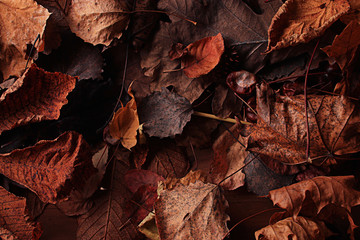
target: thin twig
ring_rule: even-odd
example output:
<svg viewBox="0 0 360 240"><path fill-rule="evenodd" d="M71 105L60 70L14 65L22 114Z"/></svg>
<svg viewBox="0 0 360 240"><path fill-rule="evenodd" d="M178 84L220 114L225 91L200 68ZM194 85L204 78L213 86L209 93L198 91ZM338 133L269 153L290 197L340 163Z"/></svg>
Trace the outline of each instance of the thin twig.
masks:
<svg viewBox="0 0 360 240"><path fill-rule="evenodd" d="M40 40L40 34L38 34L34 42L34 45L33 43L29 53L25 68L25 72L28 66L29 61L31 58L32 53L35 47L35 44L38 43L36 42Z"/></svg>
<svg viewBox="0 0 360 240"><path fill-rule="evenodd" d="M216 116L212 114L200 112L195 111L194 110L193 115L203 117L212 119L235 124L237 123L236 119L230 118L221 118ZM253 124L252 123L244 121L239 121L242 124L249 125Z"/></svg>
<svg viewBox="0 0 360 240"><path fill-rule="evenodd" d="M307 85L308 77L312 61L314 57L315 53L320 41L320 39L319 39L316 44L316 46L315 46L311 57L309 62L305 77L304 88L304 97L305 111L306 129L307 133L307 137L306 156L306 160L309 160L310 142L310 137L309 122L308 118L307 95Z"/></svg>
<svg viewBox="0 0 360 240"><path fill-rule="evenodd" d="M276 83L286 81L290 79L298 78L300 77L304 77L307 75L295 75L297 76L292 76L280 78L276 80L268 82L268 84ZM311 73L307 74L310 76L323 75L327 73L325 72L318 72L316 73Z"/></svg>
<svg viewBox="0 0 360 240"><path fill-rule="evenodd" d="M194 167L195 165L194 169L195 171L198 167L198 163L197 159L193 146L191 142L191 140L189 140L189 143L194 157L195 163Z"/></svg>

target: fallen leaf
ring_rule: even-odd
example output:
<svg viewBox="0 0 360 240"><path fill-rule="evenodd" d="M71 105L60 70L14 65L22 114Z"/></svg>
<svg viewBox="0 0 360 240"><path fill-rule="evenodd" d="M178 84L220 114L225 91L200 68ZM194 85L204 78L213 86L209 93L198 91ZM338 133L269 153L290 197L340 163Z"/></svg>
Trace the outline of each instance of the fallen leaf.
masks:
<svg viewBox="0 0 360 240"><path fill-rule="evenodd" d="M138 226L139 231L145 235L148 238L152 240L160 240L160 238L157 226L156 227L155 214L150 212L148 215Z"/></svg>
<svg viewBox="0 0 360 240"><path fill-rule="evenodd" d="M140 121L144 127L144 132L149 134L149 136L154 136L162 138L169 137L175 137L176 134L181 134L185 125L190 121L191 115L193 112L191 104L183 97L164 88L161 92L156 92L149 96L144 99L138 109L139 117Z"/></svg>
<svg viewBox="0 0 360 240"><path fill-rule="evenodd" d="M91 163L90 159L88 146L81 135L75 132L66 132L54 140L44 140L31 147L15 150L10 153L0 154L0 162L3 167L0 171L3 175L35 192L44 203L55 203L68 195L72 188L80 188L84 183L85 179L92 175L95 171Z"/></svg>
<svg viewBox="0 0 360 240"><path fill-rule="evenodd" d="M137 169L141 169L141 167L145 164L149 150L148 146L146 145L137 144L132 150L133 156L133 161Z"/></svg>
<svg viewBox="0 0 360 240"><path fill-rule="evenodd" d="M243 173L245 176L246 185L248 190L260 196L263 196L269 194L269 191L285 186L292 184L295 177L295 175L282 175L278 174L268 167L262 160L261 156L255 155L251 153L245 158L244 164L248 164L244 168Z"/></svg>
<svg viewBox="0 0 360 240"><path fill-rule="evenodd" d="M356 20L350 22L340 35L336 36L331 46L327 46L322 49L328 56L334 58L342 70L343 70L348 66L349 62L353 59L357 49L360 44L360 25Z"/></svg>
<svg viewBox="0 0 360 240"><path fill-rule="evenodd" d="M345 15L340 18L342 22L348 24L353 20L358 21L356 22L360 23L360 16L359 12L360 8L360 2L356 0L349 0L350 8L351 9L349 13Z"/></svg>
<svg viewBox="0 0 360 240"><path fill-rule="evenodd" d="M282 48L308 42L313 39L322 35L327 28L339 18L350 10L350 6L348 0L289 0L281 6L276 14L273 18L268 31L268 45L266 53Z"/></svg>
<svg viewBox="0 0 360 240"><path fill-rule="evenodd" d="M123 13L130 10L129 9L127 1L121 0L122 1L110 0L95 2L83 0L73 0L68 9L66 19L70 28L74 33L85 41L95 45L99 44L108 45L111 43L114 38L120 38L122 35L122 31L127 27L129 20L129 14Z"/></svg>
<svg viewBox="0 0 360 240"><path fill-rule="evenodd" d="M159 192L159 197L155 204L156 223L158 227L160 238L165 240L170 239L221 239L228 231L226 224L229 218L225 211L228 205L223 195L222 191L218 186L209 183L205 184L199 180L194 183L190 183L189 185L178 184L171 190L163 190Z"/></svg>
<svg viewBox="0 0 360 240"><path fill-rule="evenodd" d="M160 0L158 4L159 8L167 12L175 12L183 18L189 19L197 22L196 26L177 17L170 15L170 23L160 22L160 29L155 35L151 45L157 47L145 48L140 52L142 60L141 65L145 71L145 75L153 78L154 80L151 86L152 91L158 91L165 87L172 85L177 93L187 98L191 103L197 99L201 94L212 82L219 78L212 76L204 76L195 79L189 78L181 71L170 71L180 69L181 61L172 61L168 55L174 43L180 43L186 46L195 41L219 33L224 37L225 46L234 46L240 59L239 66L247 70L255 73L264 66L264 56L260 54L266 49L267 35L267 30L273 16L278 8L283 2L279 0L274 0L268 3L258 0L256 2L263 11L259 14L252 10L245 2L236 0L219 1L217 0L204 1L182 0Z"/></svg>
<svg viewBox="0 0 360 240"><path fill-rule="evenodd" d="M66 96L75 88L76 78L60 73L51 73L47 72L33 64L27 71L22 78L18 79L6 92L1 95L0 100L0 133L10 129L30 123L38 122L46 120L54 120L59 118L60 114L60 110L67 102Z"/></svg>
<svg viewBox="0 0 360 240"><path fill-rule="evenodd" d="M207 37L190 44L186 48L186 53L181 59L181 67L185 73L187 77L192 78L196 78L206 74L210 72L219 62L222 55L224 51L224 42L221 34L220 33L215 36Z"/></svg>
<svg viewBox="0 0 360 240"><path fill-rule="evenodd" d="M269 197L275 205L287 210L292 216L296 217L304 207L310 203L313 203L315 208L313 212L317 214L325 207L330 204L333 204L344 208L351 212L351 207L355 206L360 204L360 191L354 189L356 182L354 176L333 176L331 177L322 176L300 182L274 190L269 192Z"/></svg>
<svg viewBox="0 0 360 240"><path fill-rule="evenodd" d="M0 80L6 80L10 75L19 76L22 74L25 69L27 60L25 57L27 46L27 44L34 43L39 33L41 36L45 28L46 21L50 15L47 10L32 0L17 1L7 0L1 0L2 9L0 15L0 23L1 27L0 36L0 70L2 77L0 73Z"/></svg>
<svg viewBox="0 0 360 240"><path fill-rule="evenodd" d="M344 97L334 96L308 95L308 112L310 139L310 146L309 159L306 159L306 142L307 136L303 95L289 97L285 96L275 96L271 90L263 83L257 90L257 107L258 119L257 124L251 125L252 132L248 138L247 145L247 150L262 154L286 164L299 164L314 161L320 161L335 159L340 155L355 153L360 150L360 141L358 141L359 123L359 112L356 110L355 105L351 100Z"/></svg>
<svg viewBox="0 0 360 240"><path fill-rule="evenodd" d="M144 185L150 185L154 187L157 187L159 181L163 181L164 179L163 177L149 170L137 169L132 169L127 172L124 176L124 181L126 185L127 188L133 193L137 192L140 187Z"/></svg>
<svg viewBox="0 0 360 240"><path fill-rule="evenodd" d="M123 176L128 169L120 160L113 159L111 173L109 186L105 186L106 190L100 191L94 195L94 206L86 213L78 218L78 222L77 239L88 240L106 239L110 238L128 240L132 240L141 239L140 235L137 231L136 226L126 214L126 201L131 198L131 194L123 184Z"/></svg>
<svg viewBox="0 0 360 240"><path fill-rule="evenodd" d="M212 100L212 112L217 116L223 118L228 118L233 113L236 115L240 113L242 105L243 104L241 100L237 98L233 91L228 87L224 84L220 84L216 87L214 96Z"/></svg>
<svg viewBox="0 0 360 240"><path fill-rule="evenodd" d="M319 240L324 240L328 237L332 235L332 233L326 226L324 222L320 221L315 221L311 219L303 217L297 217L295 221L294 219L290 217L273 224L265 227L255 232L255 238L259 240L265 240L288 239L296 239Z"/></svg>
<svg viewBox="0 0 360 240"><path fill-rule="evenodd" d="M47 71L54 72L61 72L73 76L73 77L77 76L79 80L90 79L102 79L102 75L104 63L104 60L99 49L91 44L85 42L71 33L62 34L62 41L60 47L48 55L40 54L36 62L37 65Z"/></svg>
<svg viewBox="0 0 360 240"><path fill-rule="evenodd" d="M210 175L213 183L217 184L221 183L220 186L227 190L234 190L244 185L245 183L245 175L243 170L236 173L234 173L244 166L244 160L249 153L245 151L245 147L238 142L244 142L240 135L240 125L236 124L229 129L229 131L224 131L222 135L215 141L213 147L214 157L211 163Z"/></svg>
<svg viewBox="0 0 360 240"><path fill-rule="evenodd" d="M139 127L139 120L136 101L131 91L131 86L128 91L131 98L131 100L127 103L125 107L121 107L121 108L117 110L113 117L113 118L109 124L109 132L112 137L120 141L123 146L129 150L136 145L137 141L137 131Z"/></svg>
<svg viewBox="0 0 360 240"><path fill-rule="evenodd" d="M26 198L16 196L10 193L0 186L0 224L1 226L0 231L0 235L2 239L29 239L36 240L40 238L42 231L39 223L30 220L27 211L27 207ZM5 238L6 235L9 238Z"/></svg>
<svg viewBox="0 0 360 240"><path fill-rule="evenodd" d="M204 172L200 170L194 171L190 170L184 177L180 178L172 177L168 177L162 182L163 188L167 190L171 190L175 188L178 184L183 184L181 185L187 186L192 183L195 183L196 181L200 181L204 183L206 183L206 176Z"/></svg>

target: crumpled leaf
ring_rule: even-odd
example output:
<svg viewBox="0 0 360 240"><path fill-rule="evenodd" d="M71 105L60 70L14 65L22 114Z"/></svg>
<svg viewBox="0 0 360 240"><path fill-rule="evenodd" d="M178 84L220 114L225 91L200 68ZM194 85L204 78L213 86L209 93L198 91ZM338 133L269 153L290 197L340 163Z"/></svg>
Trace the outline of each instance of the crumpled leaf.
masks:
<svg viewBox="0 0 360 240"><path fill-rule="evenodd" d="M243 171L245 176L246 185L248 190L258 195L263 196L268 194L270 190L276 189L285 186L290 185L295 177L295 175L282 175L278 174L268 167L262 160L261 156L255 155L251 153L247 155L247 156L243 164L247 164Z"/></svg>
<svg viewBox="0 0 360 240"><path fill-rule="evenodd" d="M1 226L0 231L0 235L1 239L29 239L36 240L40 238L42 231L39 223L31 221L28 215L27 211L28 211L27 207L26 198L16 196L10 193L0 186L0 224Z"/></svg>
<svg viewBox="0 0 360 240"><path fill-rule="evenodd" d="M360 43L360 24L355 21L351 21L347 26L340 35L336 36L331 46L327 46L322 49L329 57L333 57L343 71L353 58Z"/></svg>
<svg viewBox="0 0 360 240"><path fill-rule="evenodd" d="M294 219L290 217L273 224L265 227L255 232L255 238L259 240L266 240L289 239L296 239L319 240L324 240L328 237L332 235L331 231L327 228L324 222L320 221L315 221L311 219L303 217L297 217L295 221Z"/></svg>
<svg viewBox="0 0 360 240"><path fill-rule="evenodd" d="M32 0L15 1L9 0L1 0L1 4L0 23L1 27L0 36L0 81L5 80L11 75L20 76L25 69L27 60L25 56L27 47L27 44L33 43L39 34L41 35L45 28L46 21L50 14L47 10Z"/></svg>
<svg viewBox="0 0 360 240"><path fill-rule="evenodd" d="M137 231L136 226L127 216L126 211L126 200L131 198L131 194L123 184L123 176L128 169L120 160L113 159L112 169L109 183L110 185L104 186L106 190L101 191L94 195L94 204L90 211L78 218L78 222L77 239L85 240L110 239L108 238L127 240L132 240L141 239L140 235Z"/></svg>
<svg viewBox="0 0 360 240"><path fill-rule="evenodd" d="M134 97L131 91L130 87L128 92L131 98L131 100L127 103L125 107L121 107L121 108L117 110L113 117L113 118L109 124L109 132L112 137L120 141L125 148L130 149L136 145L137 141L137 131L139 127L139 119L137 109L137 105Z"/></svg>
<svg viewBox="0 0 360 240"><path fill-rule="evenodd" d="M69 6L66 18L70 28L74 33L85 41L95 45L99 44L108 45L111 43L114 38L120 38L122 35L122 31L127 27L129 20L129 14L125 14L122 12L130 10L126 1L122 0L118 1L114 0L109 0L96 2L83 0L73 0L70 6Z"/></svg>
<svg viewBox="0 0 360 240"><path fill-rule="evenodd" d="M36 145L22 149L18 149L6 154L0 154L0 162L2 166L0 173L14 181L28 188L37 194L42 201L46 203L55 203L63 198L74 188L80 188L84 183L85 179L92 175L95 171L91 163L90 159L88 146L81 135L75 132L65 132L56 139L39 141Z"/></svg>
<svg viewBox="0 0 360 240"><path fill-rule="evenodd" d="M308 42L313 39L321 36L328 27L343 15L347 13L350 9L350 6L347 0L289 0L281 6L276 14L273 18L268 31L268 45L266 53L282 48Z"/></svg>
<svg viewBox="0 0 360 240"><path fill-rule="evenodd" d="M104 61L100 51L97 47L85 42L73 34L62 34L63 38L60 47L48 55L40 54L36 62L37 65L47 71L56 72L61 72L73 76L77 76L79 80L90 79L103 79L101 74L103 70Z"/></svg>
<svg viewBox="0 0 360 240"><path fill-rule="evenodd" d="M207 37L190 44L186 48L186 53L181 59L181 67L188 78L196 78L206 74L210 72L219 62L222 55L224 51L224 42L221 34L220 33L215 36Z"/></svg>
<svg viewBox="0 0 360 240"><path fill-rule="evenodd" d="M247 150L259 153L287 164L298 164L314 160L321 161L325 159L335 159L340 155L355 153L360 150L360 143L358 140L360 113L356 110L355 105L351 100L344 97L334 96L308 95L308 112L310 139L310 148L309 159L306 159L306 138L307 136L303 95L289 97L283 96L274 96L273 92L263 83L257 90L257 107L258 119L257 124L251 126L252 132L248 137L247 146Z"/></svg>
<svg viewBox="0 0 360 240"><path fill-rule="evenodd" d="M191 118L191 115L193 112L191 104L183 97L179 95L164 88L161 92L156 92L149 96L144 99L138 109L139 118L144 127L144 132L148 133L150 136L154 136L162 138L167 137L175 137L176 134L180 134L187 122L189 122Z"/></svg>
<svg viewBox="0 0 360 240"><path fill-rule="evenodd" d="M171 190L160 190L158 199L155 204L156 223L158 227L160 238L165 240L168 239L174 240L179 239L221 239L228 231L226 224L229 218L225 211L228 205L226 200L223 195L221 188L213 184L209 183L205 184L199 180L194 183L190 183L186 185L179 183Z"/></svg>
<svg viewBox="0 0 360 240"><path fill-rule="evenodd" d="M143 219L143 220L138 226L139 231L143 234L148 238L152 240L160 240L160 238L156 224L155 218L155 214L151 212Z"/></svg>
<svg viewBox="0 0 360 240"><path fill-rule="evenodd" d="M171 190L175 188L178 184L183 184L181 185L187 186L192 183L195 183L196 181L200 181L204 183L208 183L206 181L206 176L204 172L200 170L194 171L190 170L185 176L181 178L171 177L166 178L162 183L163 187L159 187L162 189Z"/></svg>
<svg viewBox="0 0 360 240"><path fill-rule="evenodd" d="M282 1L276 0L266 3L260 0L256 1L262 10L261 14L254 13L244 1L232 0L212 0L208 1L176 0L160 0L158 6L161 9L167 12L175 12L182 17L198 22L195 25L174 16L169 15L171 23L160 22L160 30L156 33L151 45L157 47L145 48L141 51L142 60L141 65L145 71L145 75L155 78L151 86L152 91L159 91L163 87L173 85L177 93L185 97L191 102L197 99L201 94L217 77L211 76L204 76L194 79L189 78L181 71L170 71L180 69L181 61L171 61L168 55L171 48L174 43L181 43L185 46L195 41L218 33L222 34L226 46L234 46L241 60L239 66L247 70L255 73L264 66L264 57L261 53L266 49L267 35L267 30L272 18Z"/></svg>
<svg viewBox="0 0 360 240"><path fill-rule="evenodd" d="M211 163L211 167L210 174L213 183L218 184L222 182L220 186L227 190L233 190L239 187L244 185L245 181L245 174L242 170L233 175L233 173L237 171L243 167L245 158L249 153L245 151L245 147L241 145L238 141L242 142L244 141L239 134L240 132L240 127L238 123L230 129L231 133L226 131L215 141L213 147L214 157ZM225 180L223 179L231 175L231 176Z"/></svg>
<svg viewBox="0 0 360 240"><path fill-rule="evenodd" d="M333 204L344 208L351 212L351 207L355 206L360 204L360 191L356 190L356 182L354 176L335 176L329 177L325 176L315 177L315 178L303 181L271 191L270 190L269 197L273 202L276 205L284 209L293 216L297 216L304 206L308 205L309 203L313 203L316 209L314 209L317 214L325 207L330 204Z"/></svg>
<svg viewBox="0 0 360 240"><path fill-rule="evenodd" d="M47 72L33 64L27 71L22 78L18 79L6 92L1 95L0 100L0 133L29 123L39 122L45 120L53 120L59 118L60 114L60 110L67 102L66 96L75 88L76 78L60 73L51 73Z"/></svg>

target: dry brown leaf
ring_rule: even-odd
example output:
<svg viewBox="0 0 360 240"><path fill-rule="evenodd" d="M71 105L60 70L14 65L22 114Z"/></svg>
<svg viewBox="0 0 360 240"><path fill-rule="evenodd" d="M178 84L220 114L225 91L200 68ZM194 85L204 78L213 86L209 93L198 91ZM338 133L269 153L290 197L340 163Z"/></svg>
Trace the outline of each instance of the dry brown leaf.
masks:
<svg viewBox="0 0 360 240"><path fill-rule="evenodd" d="M295 220L290 217L273 224L265 227L255 232L255 238L259 240L268 240L289 239L293 239L320 240L324 240L328 237L332 235L331 231L327 228L324 222L311 220L311 219L303 217L299 217Z"/></svg>
<svg viewBox="0 0 360 240"><path fill-rule="evenodd" d="M41 35L45 28L46 21L50 15L47 10L32 0L15 1L11 0L1 0L0 24L1 28L0 35L0 79L6 80L11 75L20 76L25 69L27 60L25 56L27 47L27 44L33 44L39 33Z"/></svg>
<svg viewBox="0 0 360 240"><path fill-rule="evenodd" d="M360 23L360 13L359 15L360 7L360 2L357 0L349 0L350 6L351 9L349 13L345 15L340 18L342 22L346 23L347 24L351 22L353 20L358 21L356 22Z"/></svg>
<svg viewBox="0 0 360 240"><path fill-rule="evenodd" d="M239 187L244 185L245 181L245 175L242 170L228 178L225 181L224 178L229 176L244 166L244 160L248 154L245 150L245 147L240 144L236 139L242 142L241 136L239 139L240 127L238 123L230 129L231 133L226 131L216 140L213 146L214 158L211 164L211 169L210 174L213 183L218 184L222 181L221 186L227 190L233 190Z"/></svg>
<svg viewBox="0 0 360 240"><path fill-rule="evenodd" d="M163 188L167 190L172 190L177 184L181 184L185 186L187 186L192 183L195 183L196 181L200 181L204 183L206 183L206 177L205 173L199 170L195 171L190 170L190 171L187 175L182 178L170 177L166 178L163 182Z"/></svg>
<svg viewBox="0 0 360 240"><path fill-rule="evenodd" d="M67 95L75 88L76 78L60 73L49 73L37 67L34 63L24 75L24 76L16 81L0 98L0 133L18 126L21 126L30 123L39 122L45 120L52 120L57 119L60 115L60 108L67 103Z"/></svg>
<svg viewBox="0 0 360 240"><path fill-rule="evenodd" d="M122 31L127 27L129 20L129 14L122 13L129 10L127 3L127 1L123 0L116 1L116 0L97 1L77 0L73 0L68 10L66 19L71 29L74 33L85 41L95 45L100 44L109 45L114 38L120 38L122 35Z"/></svg>
<svg viewBox="0 0 360 240"><path fill-rule="evenodd" d="M131 193L128 191L123 183L123 176L128 169L128 167L119 160L113 159L110 180L110 185L104 186L105 190L101 191L94 195L94 205L87 213L79 217L78 220L77 239L84 240L112 239L131 240L141 239L136 227L130 218L126 213L126 201L131 198Z"/></svg>
<svg viewBox="0 0 360 240"><path fill-rule="evenodd" d="M348 65L353 58L360 43L360 25L356 20L350 22L340 35L336 36L331 46L327 46L322 49L328 56L334 58L343 71Z"/></svg>
<svg viewBox="0 0 360 240"><path fill-rule="evenodd" d="M222 55L224 51L224 41L222 37L221 32L215 36L207 37L190 44L186 48L186 53L181 59L181 67L185 73L187 77L192 78L196 78L206 74L210 72L219 62Z"/></svg>
<svg viewBox="0 0 360 240"><path fill-rule="evenodd" d="M269 197L275 205L287 210L292 216L296 217L303 208L306 205L310 202L314 204L316 209L315 208L316 215L325 207L330 204L344 208L351 212L351 207L355 206L360 204L360 191L356 190L355 191L356 183L354 176L333 176L331 177L322 176L303 181L271 191L270 190Z"/></svg>
<svg viewBox="0 0 360 240"><path fill-rule="evenodd" d="M125 107L121 107L114 115L113 118L109 124L109 132L112 137L120 141L125 148L130 149L136 145L137 141L137 131L139 127L139 120L135 98L131 92L131 87L128 92L132 99L127 103Z"/></svg>
<svg viewBox="0 0 360 240"><path fill-rule="evenodd" d="M27 239L36 240L40 238L42 231L39 223L33 222L29 219L27 206L26 198L16 196L8 192L0 186L0 235L1 239Z"/></svg>
<svg viewBox="0 0 360 240"><path fill-rule="evenodd" d="M159 197L155 204L156 223L158 227L160 238L164 240L169 239L173 240L180 239L221 239L228 231L226 224L229 218L224 211L228 205L226 200L223 195L221 188L213 184L205 184L200 181L186 185L179 183L171 190L159 190Z"/></svg>
<svg viewBox="0 0 360 240"><path fill-rule="evenodd" d="M273 18L268 31L268 45L266 53L282 48L308 42L313 39L321 36L328 27L343 15L347 13L350 9L350 6L347 0L289 0L281 6L276 14Z"/></svg>
<svg viewBox="0 0 360 240"><path fill-rule="evenodd" d="M39 141L35 146L15 150L10 153L0 154L0 162L2 166L0 173L35 192L43 202L55 203L59 200L67 196L73 188L81 188L85 180L95 172L91 162L91 155L89 155L89 147L81 135L75 132L66 132L54 140L47 140Z"/></svg>
<svg viewBox="0 0 360 240"><path fill-rule="evenodd" d="M303 95L289 97L283 96L275 96L271 90L263 83L257 90L257 107L258 119L257 124L251 126L252 132L248 137L247 146L247 150L262 154L286 164L298 164L314 160L321 162L327 159L330 160L336 159L340 155L355 153L360 150L360 142L358 138L360 130L359 125L360 113L356 108L354 103L348 98L337 96L308 95L308 112L310 139L310 148L309 159L306 159L306 141L307 136Z"/></svg>

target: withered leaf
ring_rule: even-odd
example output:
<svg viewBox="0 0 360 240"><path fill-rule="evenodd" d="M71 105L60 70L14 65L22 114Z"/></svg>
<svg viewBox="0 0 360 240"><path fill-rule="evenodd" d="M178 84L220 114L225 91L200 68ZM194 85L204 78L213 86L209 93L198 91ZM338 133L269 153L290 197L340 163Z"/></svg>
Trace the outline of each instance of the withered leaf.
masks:
<svg viewBox="0 0 360 240"><path fill-rule="evenodd" d="M141 51L142 60L141 65L145 71L145 75L155 78L150 89L158 91L163 87L171 85L175 87L176 92L185 97L191 102L197 99L205 89L214 81L214 77L210 76L204 76L194 79L189 78L181 71L167 71L170 70L177 70L181 68L181 61L173 61L169 58L168 54L174 43L181 43L185 46L197 40L207 37L214 36L214 34L221 33L224 39L225 46L234 46L235 50L242 61L238 64L245 69L252 72L256 72L264 66L264 56L260 54L265 50L267 39L267 30L272 18L282 1L276 0L266 3L260 0L255 1L262 10L262 14L258 14L250 8L244 1L232 0L221 1L215 0L206 1L178 0L160 0L157 6L167 12L175 12L184 18L196 21L196 25L192 24L174 16L170 16L171 23L160 22L160 30L156 33L151 45L157 47L145 48Z"/></svg>
<svg viewBox="0 0 360 240"><path fill-rule="evenodd" d="M144 132L148 133L150 136L154 136L162 138L167 137L175 137L176 134L181 134L186 123L190 121L191 115L193 112L192 107L188 100L181 96L164 88L161 92L156 92L149 96L144 99L138 109L139 118L144 127Z"/></svg>
<svg viewBox="0 0 360 240"><path fill-rule="evenodd" d="M320 221L315 221L311 219L299 216L295 220L290 217L280 221L276 223L265 227L255 232L255 238L259 240L265 240L288 239L296 239L319 240L324 240L328 237L332 235L332 233L326 226L324 222Z"/></svg>
<svg viewBox="0 0 360 240"><path fill-rule="evenodd" d="M86 179L94 173L94 169L91 162L91 155L89 155L89 148L82 136L75 132L66 132L54 140L44 140L37 143L36 145L22 149L18 149L8 153L0 155L0 162L2 166L0 173L35 192L43 202L55 203L66 196L70 192L72 188L80 188Z"/></svg>
<svg viewBox="0 0 360 240"><path fill-rule="evenodd" d="M0 36L0 81L1 79L1 72L3 80L5 80L11 75L20 76L25 69L27 60L25 56L27 47L27 44L34 43L34 42L38 35L43 33L45 27L46 21L50 14L47 10L32 0L17 1L7 0L1 0L1 4L0 23L1 27Z"/></svg>
<svg viewBox="0 0 360 240"><path fill-rule="evenodd" d="M263 83L257 90L257 112L259 117L256 125L251 126L252 132L248 138L247 146L247 150L259 153L287 164L297 164L307 162L314 160L322 161L328 159L335 159L340 155L355 153L360 150L360 142L358 139L360 129L359 127L360 113L356 108L354 103L346 97L332 96L308 95L308 112L310 139L310 148L309 159L306 159L306 140L307 136L303 95L288 97L284 96L275 96L271 90Z"/></svg>
<svg viewBox="0 0 360 240"><path fill-rule="evenodd" d="M352 207L360 204L360 191L355 189L356 183L354 176L333 176L331 177L321 176L315 178L303 181L271 191L270 190L269 197L275 205L287 210L292 216L297 216L304 206L310 202L312 202L315 206L315 212L318 213L327 205L331 204L345 208L350 212Z"/></svg>
<svg viewBox="0 0 360 240"><path fill-rule="evenodd" d="M186 48L186 54L181 58L181 62L182 68L188 78L193 78L199 77L208 73L219 63L221 56L224 51L224 42L221 34L220 33L215 36L207 37L190 44Z"/></svg>
<svg viewBox="0 0 360 240"><path fill-rule="evenodd" d="M45 120L52 120L57 119L60 115L60 108L67 103L67 95L75 88L76 78L60 73L51 73L47 72L33 64L27 71L22 78L18 79L0 98L0 133L18 126L21 126L29 123L38 122Z"/></svg>
<svg viewBox="0 0 360 240"><path fill-rule="evenodd" d="M106 187L108 190L101 191L94 195L94 204L90 211L78 218L78 222L77 239L85 240L110 239L108 238L126 240L131 240L140 239L140 235L137 231L136 227L126 213L126 201L131 198L131 193L123 184L123 176L128 169L121 161L113 159L112 169L110 179L110 185Z"/></svg>
<svg viewBox="0 0 360 240"><path fill-rule="evenodd" d="M126 1L122 0L118 1L114 0L109 0L96 2L83 0L73 0L70 6L69 6L66 18L70 28L74 33L85 41L95 45L99 44L108 45L111 43L114 38L120 38L122 35L122 31L127 27L129 20L129 14L125 14L122 12L130 10Z"/></svg>
<svg viewBox="0 0 360 240"><path fill-rule="evenodd" d="M165 179L161 176L149 170L137 169L132 169L127 172L124 176L124 180L128 189L133 193L135 193L141 186L146 185L150 185L154 187L158 187L158 182L163 180Z"/></svg>
<svg viewBox="0 0 360 240"><path fill-rule="evenodd" d="M268 45L266 53L268 53L274 50L307 42L322 35L328 27L343 15L347 13L350 9L349 1L345 0L289 0L281 6L276 14L273 18L268 31Z"/></svg>
<svg viewBox="0 0 360 240"><path fill-rule="evenodd" d="M125 148L130 149L136 145L137 141L137 131L139 127L139 119L137 109L137 105L134 97L132 93L130 87L128 92L131 97L131 99L126 105L117 110L113 117L113 118L109 124L109 132L112 137L120 141Z"/></svg>
<svg viewBox="0 0 360 240"><path fill-rule="evenodd" d="M205 184L199 180L194 183L190 183L189 185L178 184L171 190L164 190L160 191L158 200L156 202L154 207L155 209L156 221L161 239L205 239L221 239L228 231L226 224L229 218L226 214L225 211L228 205L226 200L223 195L221 188L213 184Z"/></svg>
<svg viewBox="0 0 360 240"><path fill-rule="evenodd" d="M359 12L360 8L360 2L357 0L349 0L350 8L351 9L349 13L345 15L340 18L342 22L346 23L347 24L353 20L358 21L356 22L360 23L360 16Z"/></svg>
<svg viewBox="0 0 360 240"><path fill-rule="evenodd" d="M322 49L329 57L333 57L343 71L353 58L360 43L360 25L356 20L350 22L340 35L336 36L331 46L328 46Z"/></svg>
<svg viewBox="0 0 360 240"><path fill-rule="evenodd" d="M248 154L245 150L244 146L237 141L244 142L240 135L240 127L238 123L230 129L231 133L226 131L216 140L213 146L214 157L211 163L211 168L210 175L213 183L218 184L222 181L221 186L227 190L233 190L244 185L245 181L245 175L242 170L233 175L231 174L241 169L244 165L244 160ZM224 179L227 177L228 177L225 181Z"/></svg>
<svg viewBox="0 0 360 240"><path fill-rule="evenodd" d="M39 222L34 222L29 218L26 200L26 198L16 196L8 192L0 186L0 224L1 226L0 231L0 235L1 239L29 239L36 240L40 238L42 232L40 226ZM7 231L3 231L4 228Z"/></svg>

